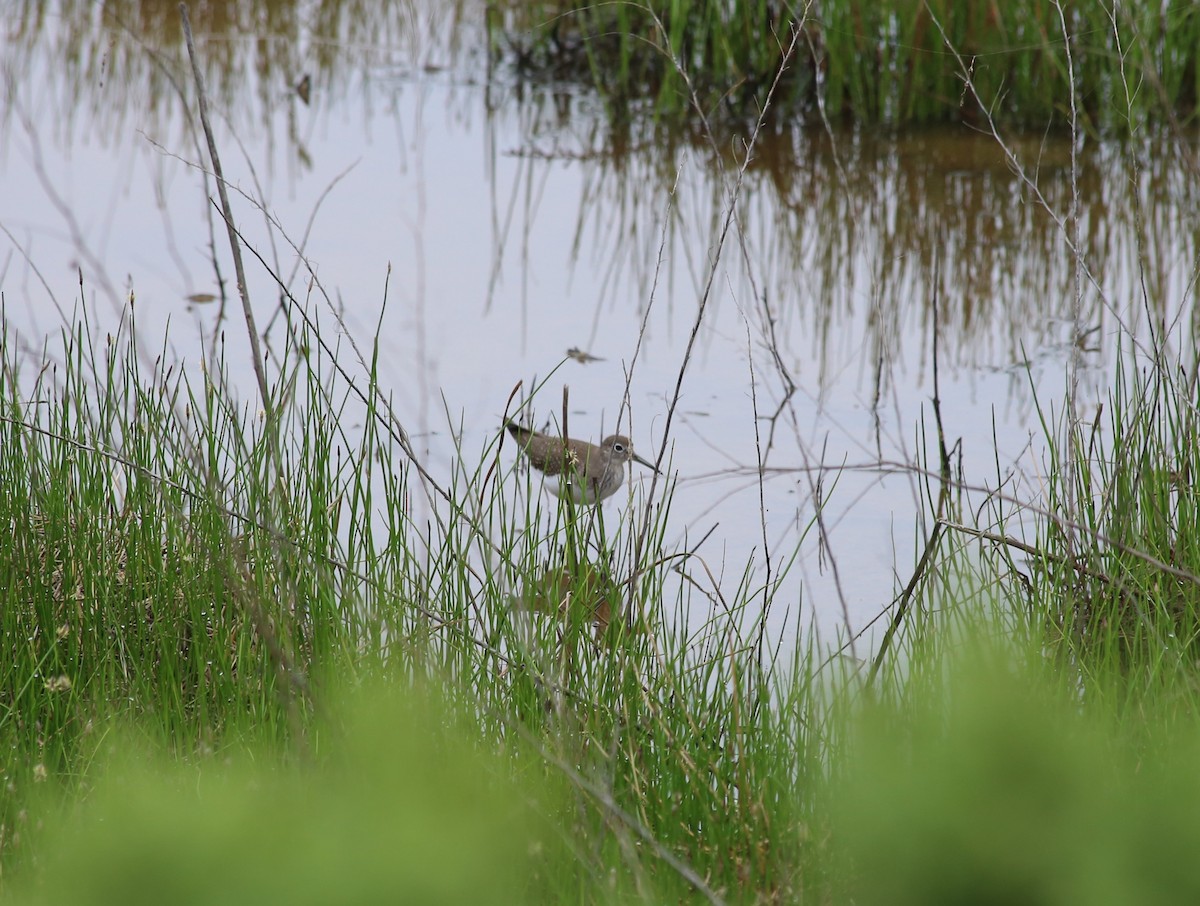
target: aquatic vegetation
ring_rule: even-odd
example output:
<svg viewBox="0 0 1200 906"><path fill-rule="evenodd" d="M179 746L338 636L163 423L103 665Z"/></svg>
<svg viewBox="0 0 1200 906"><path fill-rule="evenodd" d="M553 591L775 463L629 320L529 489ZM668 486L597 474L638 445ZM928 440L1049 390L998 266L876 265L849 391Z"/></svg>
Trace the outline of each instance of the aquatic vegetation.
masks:
<svg viewBox="0 0 1200 906"><path fill-rule="evenodd" d="M828 119L898 126L953 121L979 122L986 111L999 116L1007 126L1065 128L1067 105L1074 96L1091 131L1133 132L1150 121L1190 122L1200 99L1200 12L1194 4L1058 4L1050 0L1023 0L1013 3L962 3L945 0L825 0L791 5L760 0L658 0L649 4L559 2L501 5L489 20L493 46L521 78L575 81L596 86L616 117L639 109L672 122L704 114L720 127L751 124L766 110L767 122ZM788 52L795 32L801 37L794 52ZM778 79L768 111L767 96Z"/></svg>

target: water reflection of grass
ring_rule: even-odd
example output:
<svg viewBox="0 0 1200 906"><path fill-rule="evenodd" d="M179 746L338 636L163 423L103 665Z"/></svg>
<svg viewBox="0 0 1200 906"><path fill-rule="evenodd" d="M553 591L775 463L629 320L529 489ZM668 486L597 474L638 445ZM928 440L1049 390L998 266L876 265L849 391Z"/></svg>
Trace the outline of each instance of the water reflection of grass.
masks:
<svg viewBox="0 0 1200 906"><path fill-rule="evenodd" d="M804 337L806 354L821 357L856 312L883 359L898 330L921 331L928 347L930 285L937 267L943 300L942 324L963 364L1020 365L1036 349L1073 342L1061 329L1061 301L1072 296L1073 267L1057 225L988 139L964 129L888 132L844 126L831 114L829 127L808 128L791 115L768 124L749 169L742 214L753 276L730 268L740 291L765 299L785 336ZM1082 138L1078 173L1068 174L1069 145L1061 128L1044 135L1049 118L1030 118L1037 134L1013 139L1018 159L1060 218L1076 200L1084 209L1087 260L1097 263L1085 303L1091 327L1143 333L1156 301L1184 296L1197 250L1191 214L1196 205L1195 161L1183 126L1187 111L1159 128L1144 128L1142 107L1166 96L1185 106L1197 41L1185 41L1200 15L1177 3L1151 26L1142 7L1119 11L1126 79L1131 86L1148 61L1162 55L1171 64L1126 94L1120 81L1094 74L1088 49L1114 40L1112 26L1098 27L1099 6L1073 7L1066 24L1079 33L1075 56ZM632 98L621 116L596 115L604 104L581 92L578 79L540 91L506 77L503 67L490 69L489 105L517 113L531 142L524 177L536 185L540 159L573 160L585 183L576 228L576 249L608 262L598 294L648 296L658 262L657 243L645 241L666 212L675 251L662 262L669 280L698 283L729 186L716 176L735 167L741 139L762 104L749 104L735 130L713 118L655 116L653 100ZM309 74L314 107L330 112L348 92L424 65L470 66L485 15L466 1L452 4L330 4L314 19L300 19L291 4L206 4L196 22L214 101L238 131L274 133L283 108L287 151L304 164L307 138L292 85ZM60 16L44 17L38 3L16 8L5 66L45 81L37 102L54 106L54 129L67 130L83 115L99 135L122 135L128 122L164 135L174 129L188 92L180 60L146 48L174 47L179 33L175 8L117 3L92 16L68 4ZM1046 32L1011 52L1045 59L1013 66L1042 74L1036 88L1064 99L1051 77L1063 61L1053 33L1054 5L1028 3L985 11L974 4L931 5L959 54L979 60L972 76L982 97L1002 55L988 56L971 41L1014 41ZM571 13L561 4L520 5L487 19L494 28L537 37L539 23L559 36L547 44L586 49L591 17L620 16L629 30L607 29L604 41L630 41L645 26L646 11L628 4L599 4ZM692 27L735 19L718 48L692 37L681 63L699 66L708 53L728 53L775 12L752 4L666 4L662 20ZM854 19L861 44L899 42L899 35L872 37L884 6L841 3L810 11L823 48L847 32L835 23ZM1102 96L1092 85L1108 85L1107 99L1136 130L1127 142L1092 140L1087 107ZM1119 301L1134 276L1147 284L1149 307ZM954 66L952 53L914 53L912 65ZM895 13L925 19L921 40L940 39L924 6ZM1021 109L1012 74L998 116ZM620 52L663 61L652 45L639 43ZM764 65L781 53L776 41L761 41ZM20 100L3 108L4 117L29 115ZM680 193L667 204L687 154ZM856 58L850 52L830 55L829 66ZM786 106L786 84L777 89L774 108ZM538 197L517 187L511 199ZM902 90L893 73L886 86Z"/></svg>
<svg viewBox="0 0 1200 906"><path fill-rule="evenodd" d="M853 129L834 132L799 127L762 136L746 172L739 214L748 258L726 261L725 270L740 297L767 301L786 349L819 357L853 323L873 347L895 346L902 335L921 348L929 347L935 292L943 301L940 324L956 365L1018 368L1040 350L1068 347L1074 340L1064 325L1074 291L1074 262L1060 225L1074 203L1080 207L1082 253L1094 280L1084 287L1083 316L1089 329L1144 338L1153 321L1173 316L1171 299L1189 307L1192 264L1199 253L1193 213L1199 200L1190 143L1164 128L1138 142L1102 141L1084 143L1072 172L1069 140L1019 134L1011 138L1017 169L989 137L957 127L883 134ZM545 92L520 97L524 133L533 136L520 177L531 190L511 192L512 199L529 198L553 162L571 159L583 182L573 244L581 267L604 261L604 281L595 289L597 308L630 296L647 301L657 278L663 286L700 286L708 263L704 253L719 231L740 146L733 144L714 153L711 138L649 123L617 126L581 113L565 116ZM1145 284L1145 305L1126 302L1131 286ZM687 293L669 292L659 306ZM501 236L501 242L516 246L518 237ZM494 216L501 223L512 219L504 210Z"/></svg>
<svg viewBox="0 0 1200 906"><path fill-rule="evenodd" d="M275 116L286 109L286 149L302 156L305 139L294 105L312 102L326 109L336 107L352 91L370 92L375 77L390 79L423 66L448 65L463 54L463 35L473 33L463 3L428 3L419 11L412 2L390 3L333 2L302 8L293 2L216 2L191 4L210 93L218 108L240 134L275 133ZM86 117L96 132L109 138L156 123L164 134L191 98L186 60L183 56L177 4L120 0L103 4L65 0L49 15L45 3L31 2L12 3L6 11L5 76L15 84L37 78L39 114L51 107L56 127L68 135L77 119ZM7 102L0 109L5 120L21 110ZM296 91L307 76L306 91Z"/></svg>
<svg viewBox="0 0 1200 906"><path fill-rule="evenodd" d="M1082 337L1063 330L1068 300L1077 296L1075 261L1091 263L1078 315L1090 331L1144 337L1169 300L1189 298L1196 249L1193 221L1197 164L1188 130L1197 99L1200 14L1189 4L1122 9L1032 1L1013 5L829 2L793 11L804 30L798 53L783 66L790 19L782 7L751 3L572 4L516 5L489 20L511 47L517 73L594 85L608 106L597 143L580 154L592 196L612 199L599 242L614 270L629 266L640 296L647 299L661 264L637 238L667 209L675 253L666 257L667 278L700 282L707 261L690 250L709 248L728 200L729 181L713 177L690 195L684 155L699 156L708 175L735 170L751 125L761 117L766 128L749 168L740 217L752 264L734 276L739 292L771 312L784 336L805 337L818 360L854 312L861 312L878 367L894 355L897 333L918 328L927 349L932 321L927 304L937 295L946 302L940 317L961 363L1019 368L1036 348L1068 348ZM879 121L899 128L962 118L980 130L872 132ZM1065 248L1063 223L1079 205L1080 256ZM1122 301L1134 281L1146 286L1144 305ZM556 132L533 103L526 105L544 135ZM1010 158L985 133L1005 129ZM587 210L581 206L578 233L589 229Z"/></svg>

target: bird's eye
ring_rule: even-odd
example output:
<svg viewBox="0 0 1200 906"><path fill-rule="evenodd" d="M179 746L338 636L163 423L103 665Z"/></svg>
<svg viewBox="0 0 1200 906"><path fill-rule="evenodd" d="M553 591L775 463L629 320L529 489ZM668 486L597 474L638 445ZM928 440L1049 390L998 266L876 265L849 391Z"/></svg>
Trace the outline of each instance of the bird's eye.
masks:
<svg viewBox="0 0 1200 906"><path fill-rule="evenodd" d="M621 453L625 451L625 445L619 442L615 442L613 446L614 452Z"/></svg>

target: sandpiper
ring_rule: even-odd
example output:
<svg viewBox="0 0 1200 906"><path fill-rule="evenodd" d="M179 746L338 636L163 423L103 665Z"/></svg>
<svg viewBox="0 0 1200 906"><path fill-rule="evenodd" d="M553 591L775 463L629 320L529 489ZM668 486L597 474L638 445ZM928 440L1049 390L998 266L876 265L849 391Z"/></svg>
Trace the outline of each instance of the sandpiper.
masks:
<svg viewBox="0 0 1200 906"><path fill-rule="evenodd" d="M627 462L634 461L660 474L653 464L635 454L630 439L622 435L609 435L598 445L578 440L547 435L509 421L506 426L533 466L547 477L552 491L559 497L569 497L577 503L596 503L614 494L624 482Z"/></svg>

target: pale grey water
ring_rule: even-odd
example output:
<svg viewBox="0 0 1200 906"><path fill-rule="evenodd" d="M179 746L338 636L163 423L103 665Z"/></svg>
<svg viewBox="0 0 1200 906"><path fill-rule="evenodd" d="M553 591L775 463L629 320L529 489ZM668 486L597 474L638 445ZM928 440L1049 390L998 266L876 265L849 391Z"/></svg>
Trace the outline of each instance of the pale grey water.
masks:
<svg viewBox="0 0 1200 906"><path fill-rule="evenodd" d="M966 480L993 485L1013 471L1022 477L1012 492L1034 494L1043 464L1030 383L1048 406L1062 398L1071 348L1071 259L1057 231L987 139L963 128L903 137L839 133L835 152L824 132L797 133L763 148L743 187L738 222L722 252L667 447L677 486L667 543L715 530L699 553L731 596L749 559L762 568L764 532L776 570L800 547L771 619L777 637L814 624L827 639L862 628L887 605L911 573L927 508L914 476L875 469L824 475L828 547L812 528L814 473L800 466L915 461L930 414L933 275L940 265L941 399L950 442L961 437ZM281 77L232 95L244 108L219 107L218 140L230 182L264 204L289 238L306 239L304 251L358 343L367 350L379 321L382 381L432 473L449 477L457 427L469 458L496 436L511 388L553 374L536 403L536 422L558 417L562 385L570 386L572 432L595 439L620 427L646 457L657 452L734 174L731 157L720 174L706 148L644 139L630 153L615 153L598 104L581 91L489 89L477 54L442 70L427 47L383 37L378 45L345 46L306 108ZM20 72L5 67L5 134L0 150L0 282L8 325L34 351L80 305L76 267L83 270L89 327L97 338L115 330L132 287L140 333L152 351L164 344L198 375L201 343L216 327L216 305L189 305L190 293L215 293L203 188L178 101L153 104L114 78L104 89L63 78L47 38ZM1085 391L1103 393L1116 352L1118 321L1144 331L1132 198L1141 198L1149 294L1184 344L1190 332L1196 212L1186 168L1157 160L1158 144L1127 150L1093 143L1084 150L1085 237L1102 292L1087 289L1080 326L1097 328L1081 358ZM297 298L309 296L294 253L246 198L235 209L250 242L286 275ZM1054 206L1069 204L1069 148L1039 138L1018 144ZM765 296L782 365L798 385L778 420L761 493L755 474L757 434L785 400L783 380L769 349ZM224 327L234 382L252 400L254 385L236 305ZM278 299L270 277L252 264L251 289L264 322ZM314 293L309 307L332 337L336 322ZM644 338L629 380L629 414L615 423L644 322ZM98 45L131 43L126 31L102 28ZM559 364L572 346L604 361ZM216 234L225 279L233 280L224 236ZM698 595L691 604L697 628L711 605ZM610 519L625 505L620 494L608 508Z"/></svg>

